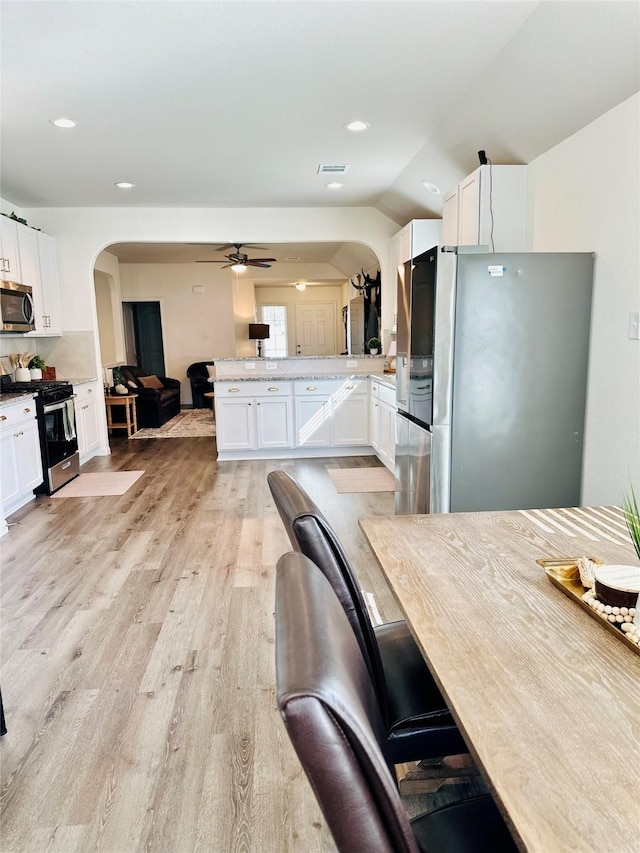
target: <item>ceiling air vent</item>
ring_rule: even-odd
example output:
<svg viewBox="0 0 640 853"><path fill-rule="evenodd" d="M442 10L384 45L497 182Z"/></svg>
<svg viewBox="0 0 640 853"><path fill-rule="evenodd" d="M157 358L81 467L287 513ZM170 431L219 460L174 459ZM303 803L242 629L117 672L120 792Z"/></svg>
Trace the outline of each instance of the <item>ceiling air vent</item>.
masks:
<svg viewBox="0 0 640 853"><path fill-rule="evenodd" d="M349 167L348 165L332 164L321 164L318 168L318 174L323 175L344 175L348 171Z"/></svg>

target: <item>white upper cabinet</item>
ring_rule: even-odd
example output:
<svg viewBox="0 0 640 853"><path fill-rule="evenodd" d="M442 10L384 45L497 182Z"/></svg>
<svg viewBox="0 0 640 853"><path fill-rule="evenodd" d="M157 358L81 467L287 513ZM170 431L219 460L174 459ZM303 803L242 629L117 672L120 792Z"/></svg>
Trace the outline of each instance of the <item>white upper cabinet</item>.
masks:
<svg viewBox="0 0 640 853"><path fill-rule="evenodd" d="M18 222L5 216L0 216L0 279L17 283L22 283L19 259L18 230Z"/></svg>
<svg viewBox="0 0 640 853"><path fill-rule="evenodd" d="M443 197L443 244L454 246L486 246L492 251L522 251L525 247L525 227L527 166L481 165Z"/></svg>
<svg viewBox="0 0 640 853"><path fill-rule="evenodd" d="M38 254L40 273L40 283L38 297L36 295L34 286L34 303L36 310L36 334L53 336L61 334L61 318L59 284L55 243L55 238L41 232L37 232L38 244Z"/></svg>

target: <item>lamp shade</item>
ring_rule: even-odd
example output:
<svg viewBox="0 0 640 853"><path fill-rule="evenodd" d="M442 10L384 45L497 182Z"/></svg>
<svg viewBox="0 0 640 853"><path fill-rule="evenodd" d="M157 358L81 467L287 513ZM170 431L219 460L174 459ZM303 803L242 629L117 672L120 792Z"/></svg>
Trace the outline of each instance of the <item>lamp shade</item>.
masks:
<svg viewBox="0 0 640 853"><path fill-rule="evenodd" d="M249 340L256 340L261 341L270 337L270 328L268 324L256 323L249 323Z"/></svg>
<svg viewBox="0 0 640 853"><path fill-rule="evenodd" d="M394 357L396 357L397 351L397 344L395 340L390 341L389 349L387 355L389 358Z"/></svg>

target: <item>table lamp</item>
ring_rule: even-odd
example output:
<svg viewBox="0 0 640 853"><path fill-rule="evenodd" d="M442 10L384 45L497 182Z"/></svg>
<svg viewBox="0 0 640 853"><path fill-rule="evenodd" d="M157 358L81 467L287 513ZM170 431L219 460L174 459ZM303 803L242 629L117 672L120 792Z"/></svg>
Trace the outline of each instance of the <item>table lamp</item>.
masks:
<svg viewBox="0 0 640 853"><path fill-rule="evenodd" d="M257 341L257 351L258 357L262 357L262 341L270 337L270 328L268 324L258 323L249 323L249 340L253 340Z"/></svg>

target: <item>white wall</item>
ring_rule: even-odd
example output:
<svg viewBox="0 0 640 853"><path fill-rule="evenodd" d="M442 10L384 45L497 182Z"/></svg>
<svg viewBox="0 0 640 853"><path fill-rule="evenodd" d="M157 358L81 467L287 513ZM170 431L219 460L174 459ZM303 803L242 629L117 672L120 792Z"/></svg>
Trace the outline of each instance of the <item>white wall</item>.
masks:
<svg viewBox="0 0 640 853"><path fill-rule="evenodd" d="M258 307L264 304L275 305L287 305L287 328L288 350L289 356L296 356L296 305L314 303L334 304L334 333L336 345L335 354L339 354L343 351L344 335L342 320L342 286L309 286L303 291L298 291L294 286L274 287L255 287L255 300Z"/></svg>
<svg viewBox="0 0 640 853"><path fill-rule="evenodd" d="M639 163L640 95L635 95L531 163L528 172L530 243L534 251L596 251L590 351L583 493L583 504L619 504L631 481L640 494L640 342L628 338L629 314L640 310L640 184ZM541 412L540 428L544 429L544 418Z"/></svg>
<svg viewBox="0 0 640 853"><path fill-rule="evenodd" d="M191 363L219 357L234 357L236 353L234 326L233 282L230 276L213 265L195 264L121 264L120 269L121 297L123 301L159 301L163 335L166 375L180 380L182 384L182 403L191 404L191 393L185 370ZM193 293L193 287L202 288L203 293Z"/></svg>

